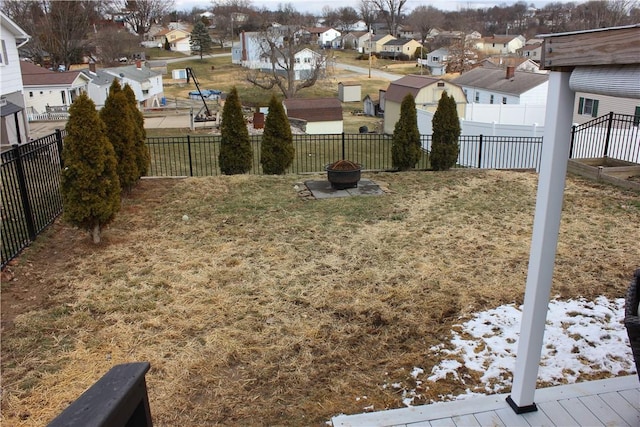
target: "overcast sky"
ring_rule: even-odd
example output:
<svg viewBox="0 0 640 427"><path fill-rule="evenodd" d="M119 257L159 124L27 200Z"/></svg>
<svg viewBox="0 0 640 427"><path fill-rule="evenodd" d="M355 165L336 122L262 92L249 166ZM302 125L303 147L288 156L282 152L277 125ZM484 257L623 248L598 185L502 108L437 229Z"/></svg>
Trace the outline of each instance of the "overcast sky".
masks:
<svg viewBox="0 0 640 427"><path fill-rule="evenodd" d="M296 10L301 12L320 13L322 9L325 5L335 9L346 6L358 8L359 0L354 0L347 2L343 0L323 0L319 1L313 0L251 0L252 5L259 8L265 7L272 10L277 10L279 5L290 3ZM504 1L474 0L408 0L404 8L407 11L411 10L420 5L430 5L442 10L457 10L465 8L484 8L507 4L513 4L517 2L512 0ZM210 9L212 4L212 0L175 0L176 10L185 10L189 11L194 7ZM552 0L526 0L527 4L534 3L537 7L541 7Z"/></svg>

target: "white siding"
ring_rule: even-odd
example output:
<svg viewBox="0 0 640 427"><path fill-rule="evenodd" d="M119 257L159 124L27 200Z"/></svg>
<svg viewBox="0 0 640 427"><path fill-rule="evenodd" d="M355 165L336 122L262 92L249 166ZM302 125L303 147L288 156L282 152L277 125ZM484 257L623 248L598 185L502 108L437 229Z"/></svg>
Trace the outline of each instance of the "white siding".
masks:
<svg viewBox="0 0 640 427"><path fill-rule="evenodd" d="M548 87L548 81L547 81L524 93L520 95L520 104L524 105L529 104L533 105L546 104L547 99Z"/></svg>
<svg viewBox="0 0 640 427"><path fill-rule="evenodd" d="M7 57L7 61L6 65L3 57L1 66L0 64L1 81L0 90L2 95L20 91L23 89L23 85L19 63L19 58L18 51L16 47L16 43L15 36L3 26L0 29L0 38L3 42L2 44L6 50ZM5 52L0 52L1 55Z"/></svg>
<svg viewBox="0 0 640 427"><path fill-rule="evenodd" d="M587 122L594 119L590 114L578 114L578 106L580 97L591 99L598 100L598 108L597 115L598 117L606 115L612 112L622 114L634 115L636 107L640 107L640 99L622 98L603 95L599 95L582 92L576 92L575 97L573 123L580 124Z"/></svg>
<svg viewBox="0 0 640 427"><path fill-rule="evenodd" d="M54 88L25 88L25 95L26 105L30 113L31 112L40 114L46 112L46 106L55 106L70 105L70 100L66 88L52 89ZM65 103L63 103L62 92L65 92Z"/></svg>
<svg viewBox="0 0 640 427"><path fill-rule="evenodd" d="M321 122L307 122L306 127L306 134L341 134L343 131L343 121L323 121Z"/></svg>

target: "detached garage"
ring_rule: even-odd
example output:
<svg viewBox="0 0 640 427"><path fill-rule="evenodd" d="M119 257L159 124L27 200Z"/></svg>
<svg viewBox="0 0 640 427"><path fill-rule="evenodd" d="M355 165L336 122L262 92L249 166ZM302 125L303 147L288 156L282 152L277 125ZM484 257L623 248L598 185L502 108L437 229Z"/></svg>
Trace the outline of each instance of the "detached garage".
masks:
<svg viewBox="0 0 640 427"><path fill-rule="evenodd" d="M317 98L315 99L286 99L283 103L288 117L292 123L301 122L304 124L304 129L306 134L339 134L343 132L343 115L341 103L338 99L332 98Z"/></svg>

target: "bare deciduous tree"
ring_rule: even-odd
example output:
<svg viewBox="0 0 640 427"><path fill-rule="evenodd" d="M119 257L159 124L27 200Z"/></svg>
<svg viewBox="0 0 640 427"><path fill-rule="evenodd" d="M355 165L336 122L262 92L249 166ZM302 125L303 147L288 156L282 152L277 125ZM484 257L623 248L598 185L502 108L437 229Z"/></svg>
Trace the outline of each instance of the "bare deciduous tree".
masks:
<svg viewBox="0 0 640 427"><path fill-rule="evenodd" d="M423 45L431 29L442 26L444 19L444 14L439 10L431 6L420 5L411 12L408 18L408 23L413 27L414 31L420 34L421 42Z"/></svg>
<svg viewBox="0 0 640 427"><path fill-rule="evenodd" d="M114 26L109 26L98 30L93 36L96 56L98 57L104 66L113 66L117 64L119 58L124 57L131 57L133 53L139 48L139 42L137 37L124 29Z"/></svg>
<svg viewBox="0 0 640 427"><path fill-rule="evenodd" d="M385 20L389 29L389 33L394 36L396 36L398 32L397 29L399 23L399 19L402 13L402 7L406 4L408 0L370 0L384 17Z"/></svg>
<svg viewBox="0 0 640 427"><path fill-rule="evenodd" d="M156 21L159 21L173 9L174 5L174 0L112 0L111 8L112 13L121 15L124 20L141 39L142 39Z"/></svg>
<svg viewBox="0 0 640 427"><path fill-rule="evenodd" d="M296 33L300 27L292 26L286 26L261 33L258 37L262 40L262 56L270 61L270 71L264 71L251 70L247 74L247 81L258 87L267 90L278 88L286 98L294 98L300 90L311 87L315 84L324 71L326 62L325 56L317 52L313 55L314 59L308 63L309 68L302 72L296 69L297 54L309 46L298 43Z"/></svg>

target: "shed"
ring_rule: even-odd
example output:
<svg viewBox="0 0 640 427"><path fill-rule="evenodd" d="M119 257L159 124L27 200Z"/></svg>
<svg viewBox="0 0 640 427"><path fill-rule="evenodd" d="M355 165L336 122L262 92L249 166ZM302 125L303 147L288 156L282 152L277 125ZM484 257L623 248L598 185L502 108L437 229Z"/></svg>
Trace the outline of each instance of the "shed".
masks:
<svg viewBox="0 0 640 427"><path fill-rule="evenodd" d="M343 117L342 106L339 100L335 98L317 98L315 99L285 99L283 103L287 114L288 118L292 120L300 120L306 123L305 133L309 134L338 134L343 132Z"/></svg>
<svg viewBox="0 0 640 427"><path fill-rule="evenodd" d="M338 85L338 99L342 102L361 102L361 84L357 82L340 82Z"/></svg>

